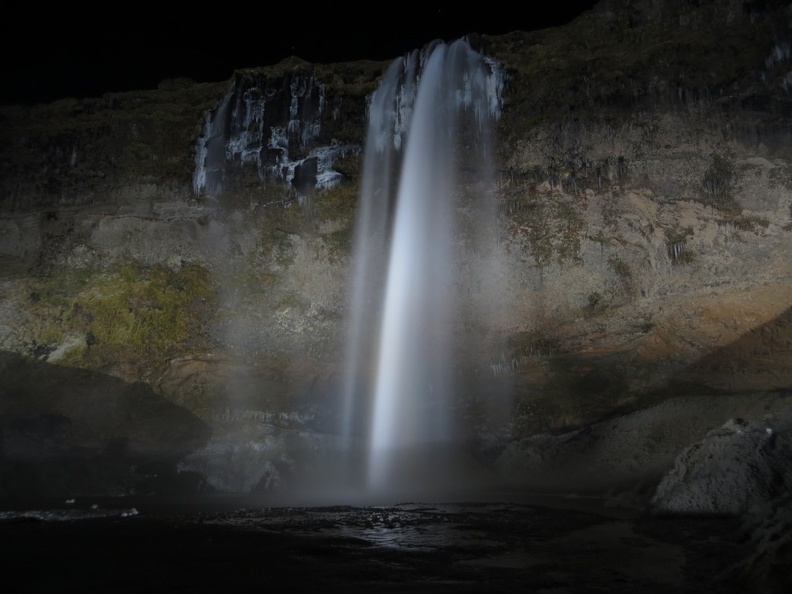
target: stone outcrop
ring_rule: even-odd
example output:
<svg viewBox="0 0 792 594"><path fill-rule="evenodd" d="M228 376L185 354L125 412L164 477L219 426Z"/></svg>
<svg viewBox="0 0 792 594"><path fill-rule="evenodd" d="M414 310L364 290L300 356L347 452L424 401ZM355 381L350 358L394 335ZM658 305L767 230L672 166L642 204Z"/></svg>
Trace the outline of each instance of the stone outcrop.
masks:
<svg viewBox="0 0 792 594"><path fill-rule="evenodd" d="M751 553L740 563L739 570L750 579L751 584L769 592L784 592L787 588L787 568L792 558L790 531L792 524L792 502L789 495L792 472L792 440L789 432L792 427L792 409L782 407L778 412L765 414L761 420L731 419L688 447L676 458L673 468L657 486L648 508L650 514L700 516L717 515L742 517L742 538L750 543Z"/></svg>
<svg viewBox="0 0 792 594"><path fill-rule="evenodd" d="M203 482L200 474L176 473L176 464L192 451L206 444L212 432L209 426L191 413L164 398L143 382L129 383L109 375L29 360L14 354L2 353L0 357L0 374L3 379L0 391L0 477L0 498L14 500L41 497L62 497L71 493L89 496L162 494L194 491Z"/></svg>
<svg viewBox="0 0 792 594"><path fill-rule="evenodd" d="M700 441L695 442L678 456L672 470L659 484L651 502L651 508L654 513L667 513L729 515L745 514L754 508L767 505L788 492L792 475L790 464L792 449L789 435L791 411L787 410L778 415L767 415L763 421L750 421L739 418L731 419L721 427L711 431Z"/></svg>

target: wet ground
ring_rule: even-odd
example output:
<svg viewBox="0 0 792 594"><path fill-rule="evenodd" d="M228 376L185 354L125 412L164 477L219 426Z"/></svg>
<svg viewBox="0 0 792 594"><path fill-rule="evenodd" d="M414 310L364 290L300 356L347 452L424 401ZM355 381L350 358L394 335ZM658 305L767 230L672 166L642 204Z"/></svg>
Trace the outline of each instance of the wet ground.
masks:
<svg viewBox="0 0 792 594"><path fill-rule="evenodd" d="M87 500L49 508L8 510L0 513L4 585L17 584L12 592L393 592L414 594L443 592L616 593L695 593L747 591L734 572L748 552L736 520L725 518L660 518L562 500L540 504L498 502L452 503L409 503L381 506L256 507L225 500L222 505L129 505L129 500L88 504Z"/></svg>

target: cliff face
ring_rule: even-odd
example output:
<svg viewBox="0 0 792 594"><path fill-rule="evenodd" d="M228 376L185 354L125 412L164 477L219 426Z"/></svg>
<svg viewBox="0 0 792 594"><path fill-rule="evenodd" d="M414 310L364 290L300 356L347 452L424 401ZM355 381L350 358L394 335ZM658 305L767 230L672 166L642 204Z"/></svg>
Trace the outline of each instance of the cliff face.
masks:
<svg viewBox="0 0 792 594"><path fill-rule="evenodd" d="M86 412L52 393L63 368L100 372L128 383L140 382L212 427L212 439L183 464L223 490L277 489L298 467L322 463L306 453L335 421L334 393L346 303L346 281L367 114L367 100L388 64L364 62L317 66L294 59L273 66L237 72L232 80L211 85L168 80L157 90L29 107L3 107L0 188L0 348L3 352L4 469L18 463L12 444L53 439L48 425L19 425L15 420L56 413L79 427ZM573 428L679 394L770 392L792 387L792 152L792 15L783 3L728 0L704 3L606 0L564 28L470 39L506 73L503 112L496 135L498 200L507 290L493 324L507 346L497 352L485 344L464 355L488 394L508 385L513 397L497 415L472 396L459 407L483 443L510 441L546 431ZM119 432L94 423L61 437L63 449L106 448ZM21 400L40 402L40 407L13 405Z"/></svg>
<svg viewBox="0 0 792 594"><path fill-rule="evenodd" d="M534 275L533 310L522 313L585 359L630 361L627 384L684 381L725 389L764 389L788 386L789 337L787 319L790 268L784 259L790 242L788 45L789 15L785 7L735 2L701 3L605 2L563 29L544 31L517 39L509 36L490 41L493 53L509 56L515 72L501 141L503 197L514 239L533 257ZM775 337L772 344L746 338L758 334Z"/></svg>

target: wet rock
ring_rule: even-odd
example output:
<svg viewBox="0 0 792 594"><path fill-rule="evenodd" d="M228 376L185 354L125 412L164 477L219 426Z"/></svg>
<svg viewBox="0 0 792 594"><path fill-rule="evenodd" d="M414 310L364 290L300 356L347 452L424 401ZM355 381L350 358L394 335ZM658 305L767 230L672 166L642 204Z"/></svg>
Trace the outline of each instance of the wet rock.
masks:
<svg viewBox="0 0 792 594"><path fill-rule="evenodd" d="M709 432L702 440L691 445L676 459L673 470L661 481L651 502L651 510L656 513L711 514L737 515L768 504L789 490L792 485L792 441L789 430L792 411L788 410L780 415L759 421L751 421L738 418L732 419L719 428Z"/></svg>
<svg viewBox="0 0 792 594"><path fill-rule="evenodd" d="M741 571L751 577L752 581L766 593L783 593L788 591L788 569L792 563L792 495L786 493L767 504L754 509L748 516L743 527L753 552L741 565Z"/></svg>

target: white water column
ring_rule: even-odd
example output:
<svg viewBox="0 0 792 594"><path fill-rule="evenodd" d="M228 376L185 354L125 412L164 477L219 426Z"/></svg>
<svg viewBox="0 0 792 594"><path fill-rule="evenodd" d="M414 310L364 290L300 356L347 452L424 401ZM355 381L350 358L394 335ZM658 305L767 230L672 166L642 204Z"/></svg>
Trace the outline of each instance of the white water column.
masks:
<svg viewBox="0 0 792 594"><path fill-rule="evenodd" d="M486 130L498 104L492 94L501 92L486 61L464 39L448 44L437 42L392 64L370 104L370 122L355 240L353 272L350 288L351 308L345 374L345 433L354 426L356 415L363 414L365 452L362 458L365 489L371 493L401 492L439 475L445 459L436 453L446 451L455 438L452 418L454 363L453 327L459 306L454 286L457 279L456 225L460 194L456 174L460 132L467 141L489 142Z"/></svg>

